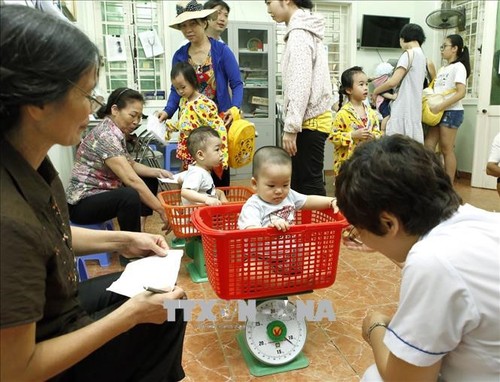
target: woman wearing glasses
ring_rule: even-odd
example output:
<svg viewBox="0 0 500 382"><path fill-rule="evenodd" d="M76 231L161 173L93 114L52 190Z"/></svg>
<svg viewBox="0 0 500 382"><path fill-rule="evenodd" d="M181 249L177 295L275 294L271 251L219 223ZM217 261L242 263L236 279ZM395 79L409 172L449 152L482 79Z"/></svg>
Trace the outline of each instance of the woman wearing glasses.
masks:
<svg viewBox="0 0 500 382"><path fill-rule="evenodd" d="M132 257L156 254L163 256L168 246L161 235L134 232L89 230L70 226L64 189L56 171L46 155L54 144L69 146L77 144L88 123L90 111L89 94L96 85L100 65L98 49L83 32L67 22L45 13L24 6L0 5L0 235L2 239L0 243L0 381L177 381L183 379L182 352L185 327L181 313L169 322L163 304L166 299L179 299L186 296L180 287L169 293L154 294L146 291L129 298L104 290L118 277L119 273L93 278L78 284L75 266L75 255L115 250ZM122 110L122 118L127 119L126 113Z"/></svg>
<svg viewBox="0 0 500 382"><path fill-rule="evenodd" d="M386 135L402 134L410 137L422 143L424 142L422 123L422 108L421 104L422 100L423 86L426 74L426 59L421 47L426 38L423 30L419 25L410 23L405 25L400 32L400 45L404 52L400 57L395 70L390 79L383 84L375 88L372 93L372 99L374 103L378 95L397 87L398 96L391 105L391 112L389 121L387 122L386 131Z"/></svg>
<svg viewBox="0 0 500 382"><path fill-rule="evenodd" d="M157 177L172 177L171 173L163 169L149 167L134 161L126 148L126 137L137 128L141 120L144 102L143 96L137 91L127 88L118 88L111 93L106 104L97 111L97 116L104 119L88 133L79 146L69 184L66 192L71 222L78 224L93 224L117 218L121 230L140 232L145 230L141 225L141 218L151 215L153 211L157 211L165 225L163 229L168 229L168 221L164 209L156 196L158 185Z"/></svg>
<svg viewBox="0 0 500 382"><path fill-rule="evenodd" d="M468 48L464 44L462 37L458 34L448 35L440 48L442 58L449 63L439 69L434 85L434 92L437 94L447 94L443 102L430 109L432 113L437 113L444 110L441 120L438 125L430 127L425 138L425 146L434 151L438 143L443 156L445 169L453 184L456 171L456 159L454 151L455 140L458 129L462 123L464 118L464 109L461 101L464 97L466 93L466 83L471 71Z"/></svg>

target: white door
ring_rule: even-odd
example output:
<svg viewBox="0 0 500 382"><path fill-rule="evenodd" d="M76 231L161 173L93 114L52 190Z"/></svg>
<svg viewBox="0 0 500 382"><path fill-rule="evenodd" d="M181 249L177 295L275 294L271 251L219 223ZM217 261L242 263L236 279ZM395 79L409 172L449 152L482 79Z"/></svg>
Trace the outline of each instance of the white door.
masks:
<svg viewBox="0 0 500 382"><path fill-rule="evenodd" d="M479 85L479 95L475 134L475 138L472 173L471 185L475 187L496 189L496 178L486 175L485 171L492 141L496 134L500 132L500 20L500 8L497 1L485 1L485 15L481 62L480 67L480 73L486 75L481 75Z"/></svg>

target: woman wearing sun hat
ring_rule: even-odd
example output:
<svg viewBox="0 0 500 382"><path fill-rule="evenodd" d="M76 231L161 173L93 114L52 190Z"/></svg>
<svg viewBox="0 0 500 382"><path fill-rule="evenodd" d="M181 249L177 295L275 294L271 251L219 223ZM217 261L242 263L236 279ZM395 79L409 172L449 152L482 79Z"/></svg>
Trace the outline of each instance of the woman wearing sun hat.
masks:
<svg viewBox="0 0 500 382"><path fill-rule="evenodd" d="M226 112L234 106L240 109L243 97L243 85L238 64L234 55L227 45L208 37L205 33L208 23L208 18L218 11L214 9L203 9L202 5L194 0L177 4L177 16L169 26L182 32L184 36L189 42L177 50L173 56L172 67L179 62L188 62L194 67L200 87L200 92L215 102L220 113L224 114L226 126L230 123L230 113ZM159 120L162 121L173 116L178 109L180 97L172 86L165 109L159 113ZM225 170L221 177L213 176L216 186L229 186L229 170Z"/></svg>

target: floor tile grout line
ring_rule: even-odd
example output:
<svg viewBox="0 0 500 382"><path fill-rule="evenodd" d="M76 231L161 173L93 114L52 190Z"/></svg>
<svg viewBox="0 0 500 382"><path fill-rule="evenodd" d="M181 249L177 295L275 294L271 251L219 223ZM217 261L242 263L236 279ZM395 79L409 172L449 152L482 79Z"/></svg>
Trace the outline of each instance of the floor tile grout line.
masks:
<svg viewBox="0 0 500 382"><path fill-rule="evenodd" d="M358 378L360 377L358 373L354 368L352 364L349 361L344 353L337 345L334 340L323 327L318 324L320 323L315 323L317 327L321 330L328 340L337 351L341 357L344 361Z"/></svg>

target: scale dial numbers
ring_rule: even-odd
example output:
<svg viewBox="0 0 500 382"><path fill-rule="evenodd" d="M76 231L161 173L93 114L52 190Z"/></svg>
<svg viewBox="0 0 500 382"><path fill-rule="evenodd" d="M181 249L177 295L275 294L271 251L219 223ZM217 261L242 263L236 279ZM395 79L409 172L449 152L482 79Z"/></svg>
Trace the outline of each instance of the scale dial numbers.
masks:
<svg viewBox="0 0 500 382"><path fill-rule="evenodd" d="M299 355L305 344L307 333L307 328L305 319L297 320L295 305L287 300L267 300L258 305L256 309L256 321L247 321L246 326L246 341L250 351L256 359L266 364L273 365L281 365L289 362Z"/></svg>

